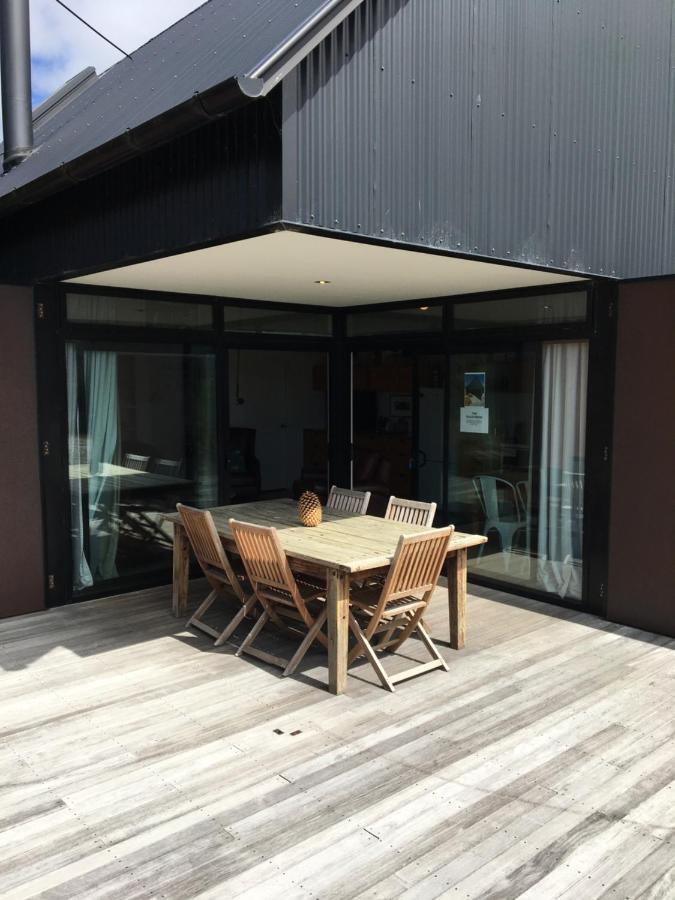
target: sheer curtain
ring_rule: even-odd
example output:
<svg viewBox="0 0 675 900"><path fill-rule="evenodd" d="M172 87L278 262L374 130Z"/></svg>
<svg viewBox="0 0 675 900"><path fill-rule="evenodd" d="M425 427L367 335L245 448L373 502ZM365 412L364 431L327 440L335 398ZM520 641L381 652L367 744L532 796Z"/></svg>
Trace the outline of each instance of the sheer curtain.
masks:
<svg viewBox="0 0 675 900"><path fill-rule="evenodd" d="M543 587L565 599L581 599L583 502L587 383L588 375L588 342L544 342L542 352L542 431L538 531L538 575Z"/></svg>
<svg viewBox="0 0 675 900"><path fill-rule="evenodd" d="M79 385L78 352L76 345L67 345L67 376L72 544L74 590L80 590L98 581L117 577L116 560L119 529L119 479L110 467L118 460L119 433L119 414L116 353L107 351L83 351L81 372L84 384ZM78 392L81 388L84 393L86 412L83 424L78 402ZM87 520L85 524L84 502L85 498Z"/></svg>
<svg viewBox="0 0 675 900"><path fill-rule="evenodd" d="M191 413L191 424L195 502L198 507L216 506L218 498L217 452L215 418L216 408L216 384L215 359L212 355L204 356L190 356L189 371L191 376L190 383L189 406Z"/></svg>
<svg viewBox="0 0 675 900"><path fill-rule="evenodd" d="M84 376L87 401L88 446L89 468L89 503L90 567L95 580L109 579L117 576L116 559L119 531L119 478L110 472L109 467L118 460L119 424L117 370L117 354L109 351L84 351Z"/></svg>
<svg viewBox="0 0 675 900"><path fill-rule="evenodd" d="M69 343L66 348L68 424L68 450L71 518L71 543L73 567L73 589L77 591L93 585L93 579L85 553L85 540L83 502L83 481L87 472L87 453L80 427L80 419L78 403L78 381L77 348Z"/></svg>

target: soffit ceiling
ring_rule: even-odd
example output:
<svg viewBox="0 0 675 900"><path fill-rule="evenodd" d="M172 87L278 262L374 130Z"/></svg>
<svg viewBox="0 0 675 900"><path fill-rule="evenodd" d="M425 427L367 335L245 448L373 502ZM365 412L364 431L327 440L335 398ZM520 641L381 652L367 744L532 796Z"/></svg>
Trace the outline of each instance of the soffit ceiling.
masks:
<svg viewBox="0 0 675 900"><path fill-rule="evenodd" d="M363 243L291 231L277 232L70 279L71 283L122 288L340 307L551 285L580 282L585 279L549 272Z"/></svg>

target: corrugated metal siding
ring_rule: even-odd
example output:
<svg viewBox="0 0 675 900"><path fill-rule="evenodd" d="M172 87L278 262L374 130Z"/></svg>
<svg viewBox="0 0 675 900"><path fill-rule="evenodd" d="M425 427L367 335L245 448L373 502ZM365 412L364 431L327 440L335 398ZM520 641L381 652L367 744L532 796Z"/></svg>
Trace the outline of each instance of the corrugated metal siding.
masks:
<svg viewBox="0 0 675 900"><path fill-rule="evenodd" d="M248 74L271 52L297 31L312 16L328 4L329 0L210 0L134 52L131 59L125 58L101 75L94 83L36 130L36 151L19 166L0 177L0 196L17 189L100 146L157 117L188 100L197 92L203 92L234 77Z"/></svg>
<svg viewBox="0 0 675 900"><path fill-rule="evenodd" d="M15 214L11 219L0 220L0 281L19 283L56 278L174 252L248 233L281 218L281 141L278 129L280 98L271 95L266 101L248 105L224 119L208 125L158 149Z"/></svg>
<svg viewBox="0 0 675 900"><path fill-rule="evenodd" d="M675 85L672 0L562 0L473 0L368 0L286 79L284 98L284 218L300 223L485 256L617 277L664 275L675 270L672 176Z"/></svg>

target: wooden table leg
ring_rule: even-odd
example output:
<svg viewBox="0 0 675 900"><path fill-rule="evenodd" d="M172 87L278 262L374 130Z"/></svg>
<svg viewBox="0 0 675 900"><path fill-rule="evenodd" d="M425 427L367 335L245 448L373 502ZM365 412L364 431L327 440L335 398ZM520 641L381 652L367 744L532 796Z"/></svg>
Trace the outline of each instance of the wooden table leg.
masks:
<svg viewBox="0 0 675 900"><path fill-rule="evenodd" d="M454 649L461 649L465 646L466 627L467 562L467 549L460 549L448 556L447 563L450 639L450 647Z"/></svg>
<svg viewBox="0 0 675 900"><path fill-rule="evenodd" d="M348 576L336 570L328 570L327 576L328 630L328 651L329 691L334 694L343 694L346 688L347 672L349 618L349 580Z"/></svg>
<svg viewBox="0 0 675 900"><path fill-rule="evenodd" d="M183 617L187 611L188 601L189 569L190 559L190 546L186 531L182 525L174 522L173 549L173 579L172 610L175 617Z"/></svg>

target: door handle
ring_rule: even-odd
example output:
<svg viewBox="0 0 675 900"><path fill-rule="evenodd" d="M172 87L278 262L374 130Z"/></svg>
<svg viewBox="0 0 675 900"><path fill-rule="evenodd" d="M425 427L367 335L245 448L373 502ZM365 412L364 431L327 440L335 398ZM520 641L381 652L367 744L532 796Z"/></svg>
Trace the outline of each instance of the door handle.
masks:
<svg viewBox="0 0 675 900"><path fill-rule="evenodd" d="M425 451L419 449L415 452L417 453L417 457L412 456L409 460L409 470L419 469L423 468L427 463L428 457Z"/></svg>

